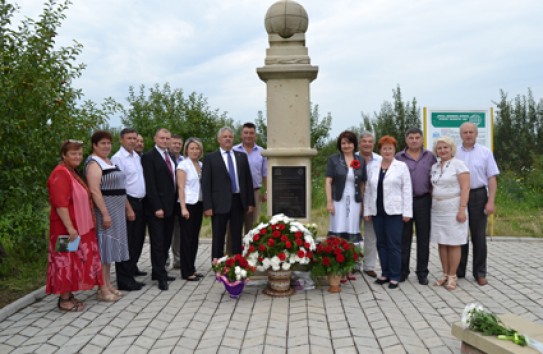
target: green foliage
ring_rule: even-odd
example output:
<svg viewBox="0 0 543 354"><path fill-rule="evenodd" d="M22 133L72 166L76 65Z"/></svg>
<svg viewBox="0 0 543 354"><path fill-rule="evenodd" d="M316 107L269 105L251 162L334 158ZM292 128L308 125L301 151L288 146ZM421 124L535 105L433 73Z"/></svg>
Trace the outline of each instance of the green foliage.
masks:
<svg viewBox="0 0 543 354"><path fill-rule="evenodd" d="M33 255L42 244L32 241L38 235L42 235L47 226L41 216L47 202L46 183L48 175L59 159L59 148L62 141L68 139L88 140L88 133L104 121L104 114L88 103L80 109L75 105L82 97L82 92L72 86L72 81L79 77L85 65L74 63L83 48L77 41L72 46L60 47L54 45L57 33L68 7L69 0L58 4L53 0L47 1L38 21L26 17L15 30L11 22L16 9L4 0L0 0L0 152L0 187L0 248L5 247L5 251L18 252L17 240L24 240L25 254Z"/></svg>
<svg viewBox="0 0 543 354"><path fill-rule="evenodd" d="M166 128L172 132L180 135L184 138L197 137L202 140L205 152L215 151L218 147L216 136L221 127L228 126L234 129L233 120L227 117L226 113L221 113L208 107L207 99L202 95L194 92L186 97L182 89L173 89L166 83L161 87L157 83L146 92L145 86L141 85L138 92L131 85L129 89L128 109L123 109L122 123L126 126L136 129L145 139L145 146L148 148L154 145L153 138L157 130L161 128Z"/></svg>
<svg viewBox="0 0 543 354"><path fill-rule="evenodd" d="M406 145L404 137L406 131L410 128L415 127L422 128L422 124L420 118L420 108L418 108L416 98L413 98L411 102L403 102L399 84L393 91L393 103L386 101L382 104L379 113L374 113L374 118L370 119L369 115L362 113L364 129L373 133L377 140L384 135L389 135L395 137L398 142L398 151L404 149Z"/></svg>
<svg viewBox="0 0 543 354"><path fill-rule="evenodd" d="M506 93L502 90L500 93L501 97L499 102L495 103L497 105L496 120L494 135L494 153L498 164L501 170L508 170L517 171L523 174L528 173L531 169L534 162L534 157L543 152L543 98L537 104L530 89L527 96L523 96L517 95L514 100L509 100Z"/></svg>

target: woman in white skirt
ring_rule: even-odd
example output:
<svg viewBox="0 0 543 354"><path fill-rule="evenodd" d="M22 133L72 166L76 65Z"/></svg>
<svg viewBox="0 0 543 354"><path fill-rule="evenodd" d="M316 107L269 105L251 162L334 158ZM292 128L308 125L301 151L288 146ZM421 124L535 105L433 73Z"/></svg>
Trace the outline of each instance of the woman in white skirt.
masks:
<svg viewBox="0 0 543 354"><path fill-rule="evenodd" d="M455 290L457 283L456 272L460 261L461 253L461 246L467 243L468 230L467 213L467 205L469 197L470 182L469 171L464 162L454 157L456 153L456 145L451 138L444 136L438 138L434 143L433 151L439 161L431 168L431 180L433 187L431 217L431 238L432 242L438 243L439 252L443 270L443 276L436 281L435 285L440 286L444 285L449 290Z"/></svg>

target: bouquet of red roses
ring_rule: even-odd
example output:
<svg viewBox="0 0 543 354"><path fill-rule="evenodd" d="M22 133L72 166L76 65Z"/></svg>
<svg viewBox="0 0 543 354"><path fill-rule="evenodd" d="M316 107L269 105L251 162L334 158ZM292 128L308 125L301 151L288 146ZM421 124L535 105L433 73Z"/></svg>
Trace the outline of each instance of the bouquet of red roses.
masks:
<svg viewBox="0 0 543 354"><path fill-rule="evenodd" d="M240 254L237 254L232 256L226 256L219 259L213 261L212 267L215 272L218 279L222 278L223 281L226 278L229 282L242 281L246 279L251 276L255 272L256 268L250 265L248 261Z"/></svg>
<svg viewBox="0 0 543 354"><path fill-rule="evenodd" d="M317 276L334 275L346 275L354 269L362 255L360 248L339 237L334 236L328 238L317 245L317 249L312 260L312 273Z"/></svg>

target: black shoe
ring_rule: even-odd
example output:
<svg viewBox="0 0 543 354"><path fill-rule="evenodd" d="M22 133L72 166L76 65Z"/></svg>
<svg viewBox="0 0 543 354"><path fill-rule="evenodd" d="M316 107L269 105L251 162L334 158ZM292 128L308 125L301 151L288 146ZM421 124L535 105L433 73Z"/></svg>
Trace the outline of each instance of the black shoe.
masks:
<svg viewBox="0 0 543 354"><path fill-rule="evenodd" d="M388 278L383 279L379 278L375 280L375 283L379 285L382 285L390 281Z"/></svg>
<svg viewBox="0 0 543 354"><path fill-rule="evenodd" d="M145 283L143 282L135 281L135 283L141 287L145 286Z"/></svg>
<svg viewBox="0 0 543 354"><path fill-rule="evenodd" d="M399 282L405 282L407 280L408 276L409 275L401 275Z"/></svg>
<svg viewBox="0 0 543 354"><path fill-rule="evenodd" d="M428 278L426 277L419 277L418 280L419 284L422 285L428 285L429 283Z"/></svg>
<svg viewBox="0 0 543 354"><path fill-rule="evenodd" d="M167 281L174 281L176 278L172 276L167 275L166 278ZM157 280L159 279L154 276L152 276L152 280Z"/></svg>
<svg viewBox="0 0 543 354"><path fill-rule="evenodd" d="M158 288L163 291L169 290L169 286L166 280L159 280L158 283Z"/></svg>
<svg viewBox="0 0 543 354"><path fill-rule="evenodd" d="M126 284L118 284L118 288L119 290L130 291L137 291L142 289L142 285L136 282L132 282L134 283Z"/></svg>
<svg viewBox="0 0 543 354"><path fill-rule="evenodd" d="M142 271L138 270L135 272L135 276L145 276L149 273Z"/></svg>
<svg viewBox="0 0 543 354"><path fill-rule="evenodd" d="M394 289L398 288L399 284L397 281L396 283L390 282L388 286L389 289Z"/></svg>
<svg viewBox="0 0 543 354"><path fill-rule="evenodd" d="M183 279L189 281L199 281L200 279L201 278L196 275L192 275L188 277L184 277Z"/></svg>
<svg viewBox="0 0 543 354"><path fill-rule="evenodd" d="M194 275L200 278L204 278L206 276L201 273L194 273Z"/></svg>

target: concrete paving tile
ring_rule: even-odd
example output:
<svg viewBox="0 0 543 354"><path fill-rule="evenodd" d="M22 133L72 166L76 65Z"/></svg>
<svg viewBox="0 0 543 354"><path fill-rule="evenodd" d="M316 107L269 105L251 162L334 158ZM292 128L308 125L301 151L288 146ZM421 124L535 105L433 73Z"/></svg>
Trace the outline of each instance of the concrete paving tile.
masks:
<svg viewBox="0 0 543 354"><path fill-rule="evenodd" d="M46 354L51 353L55 353L57 352L59 348L55 346L48 344L44 344L38 348L36 352L42 354L42 353ZM4 352L2 351L0 350L0 352Z"/></svg>
<svg viewBox="0 0 543 354"><path fill-rule="evenodd" d="M282 353L286 354L287 352L285 348L272 345L265 345L264 348L264 354L282 354Z"/></svg>
<svg viewBox="0 0 543 354"><path fill-rule="evenodd" d="M336 354L357 354L358 352L357 348L354 346L350 347L348 347L340 348L336 350L335 351Z"/></svg>
<svg viewBox="0 0 543 354"><path fill-rule="evenodd" d="M136 340L134 341L133 345L143 348L143 349L147 350L151 349L156 341L156 339L143 336L138 336Z"/></svg>
<svg viewBox="0 0 543 354"><path fill-rule="evenodd" d="M20 346L11 352L13 354L33 353L37 352L35 351L41 346L38 344L34 344L36 345L26 346Z"/></svg>
<svg viewBox="0 0 543 354"><path fill-rule="evenodd" d="M136 345L132 345L126 350L125 354L146 354L150 351L147 349L145 349L140 347Z"/></svg>
<svg viewBox="0 0 543 354"><path fill-rule="evenodd" d="M158 339L155 343L154 342L153 349L163 348L161 347L166 347L170 348L175 346L179 340L179 337L175 338L171 337L173 338L162 339Z"/></svg>
<svg viewBox="0 0 543 354"><path fill-rule="evenodd" d="M8 338L4 343L11 346L16 347L20 346L22 344L28 340L29 338L25 336L19 335L14 335Z"/></svg>

